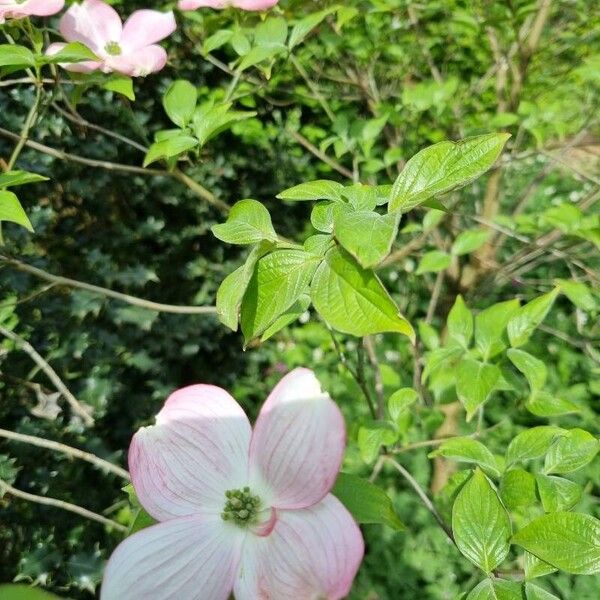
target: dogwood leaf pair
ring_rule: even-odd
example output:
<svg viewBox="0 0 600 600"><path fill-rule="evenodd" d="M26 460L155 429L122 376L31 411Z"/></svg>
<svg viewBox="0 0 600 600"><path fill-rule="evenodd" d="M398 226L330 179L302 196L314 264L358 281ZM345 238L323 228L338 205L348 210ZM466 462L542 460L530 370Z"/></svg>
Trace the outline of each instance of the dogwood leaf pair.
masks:
<svg viewBox="0 0 600 600"><path fill-rule="evenodd" d="M86 0L81 4L73 4L60 20L60 32L68 42L82 42L98 57L98 61L88 61L62 65L69 70L79 72L88 72L99 70L106 72L114 71L131 76L144 76L161 70L167 62L167 52L156 43L172 34L176 28L176 23L172 12L164 13L147 9L135 11L123 24L116 10L101 0ZM67 44L63 43L55 43L48 48L47 53L51 55L58 53Z"/></svg>
<svg viewBox="0 0 600 600"><path fill-rule="evenodd" d="M339 408L323 390L312 371L298 368L283 378L270 394L253 429L239 404L223 389L205 384L187 387L172 394L156 418L156 424L136 432L128 455L133 486L142 505L159 523L127 538L117 549L108 563L101 594L102 600L136 600L178 598L189 600L227 600L233 590L236 600L336 600L347 596L365 550L360 530L347 510L330 492L338 473L345 446L345 425Z"/></svg>
<svg viewBox="0 0 600 600"><path fill-rule="evenodd" d="M64 7L64 0L0 0L0 24L4 23L6 19L18 19L33 16L49 16L58 13Z"/></svg>

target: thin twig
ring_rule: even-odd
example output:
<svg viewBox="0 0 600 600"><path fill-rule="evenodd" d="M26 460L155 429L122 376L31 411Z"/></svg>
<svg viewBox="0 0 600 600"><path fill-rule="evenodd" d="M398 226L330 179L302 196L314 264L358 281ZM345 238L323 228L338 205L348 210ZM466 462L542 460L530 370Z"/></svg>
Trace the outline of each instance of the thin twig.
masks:
<svg viewBox="0 0 600 600"><path fill-rule="evenodd" d="M71 457L80 459L89 462L101 470L111 472L128 481L130 480L130 475L126 470L110 462L100 458L93 454L61 443L36 436L22 434L0 428L0 437L10 440L25 443L39 447L45 448L59 452Z"/></svg>
<svg viewBox="0 0 600 600"><path fill-rule="evenodd" d="M353 179L353 172L340 164L320 150L307 139L298 132L289 130L289 133L297 142L327 165L349 179Z"/></svg>
<svg viewBox="0 0 600 600"><path fill-rule="evenodd" d="M382 378L380 366L378 360L372 335L363 337L363 344L368 356L373 371L375 384L375 389L377 404L377 417L382 420L385 416L385 405L384 386Z"/></svg>
<svg viewBox="0 0 600 600"><path fill-rule="evenodd" d="M35 503L54 507L74 513L86 518L123 532L127 532L128 528L121 524L89 510L74 504L53 498L31 494L15 488L4 481L0 480L0 490L1 494L10 494L11 496Z"/></svg>
<svg viewBox="0 0 600 600"><path fill-rule="evenodd" d="M64 277L54 275L21 261L0 255L0 261L3 261L12 267L58 286L63 286L80 289L93 293L119 300L138 307L159 312L179 314L216 314L216 307L212 306L182 306L159 303L122 293L106 288Z"/></svg>
<svg viewBox="0 0 600 600"><path fill-rule="evenodd" d="M69 390L58 375L50 365L35 349L31 344L15 333L0 326L0 334L11 340L21 349L28 354L36 364L47 376L70 405L74 413L78 415L87 426L93 426L94 420L90 414L91 408L81 404Z"/></svg>
<svg viewBox="0 0 600 600"><path fill-rule="evenodd" d="M451 528L447 525L442 517L437 510L433 503L419 484L409 472L399 463L393 458L388 456L386 459L406 480L419 497L425 506L436 520L438 524L452 542L455 543L454 537Z"/></svg>

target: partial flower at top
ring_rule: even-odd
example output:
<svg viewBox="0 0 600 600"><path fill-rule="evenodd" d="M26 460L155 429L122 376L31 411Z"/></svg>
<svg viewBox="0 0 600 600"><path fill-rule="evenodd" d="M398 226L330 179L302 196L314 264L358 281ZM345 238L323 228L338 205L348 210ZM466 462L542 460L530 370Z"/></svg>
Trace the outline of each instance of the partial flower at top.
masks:
<svg viewBox="0 0 600 600"><path fill-rule="evenodd" d="M69 70L79 72L88 72L99 70L106 72L114 71L131 76L144 76L162 69L167 62L167 54L163 47L156 44L174 32L176 28L176 23L172 12L164 13L152 10L139 10L133 13L123 25L118 13L110 6L101 0L86 0L81 4L73 4L60 20L60 32L68 42L81 42L92 50L100 60L62 65ZM57 54L66 44L56 42L48 48L47 54Z"/></svg>
<svg viewBox="0 0 600 600"><path fill-rule="evenodd" d="M18 19L30 16L49 16L58 13L64 7L64 0L0 0L0 24L4 23L6 19Z"/></svg>
<svg viewBox="0 0 600 600"><path fill-rule="evenodd" d="M179 0L178 7L180 10L187 11L206 7L218 9L233 7L248 11L261 11L272 7L278 3L278 0Z"/></svg>
<svg viewBox="0 0 600 600"><path fill-rule="evenodd" d="M172 393L156 418L156 424L136 432L129 451L129 463L134 489L144 509L160 522L129 537L115 550L107 566L101 591L101 600L227 600L233 590L236 600L337 600L346 597L363 556L364 544L360 530L346 508L330 492L337 476L345 446L345 425L338 407L324 391L311 370L296 369L281 380L263 406L253 431L241 407L223 388L197 384Z"/></svg>

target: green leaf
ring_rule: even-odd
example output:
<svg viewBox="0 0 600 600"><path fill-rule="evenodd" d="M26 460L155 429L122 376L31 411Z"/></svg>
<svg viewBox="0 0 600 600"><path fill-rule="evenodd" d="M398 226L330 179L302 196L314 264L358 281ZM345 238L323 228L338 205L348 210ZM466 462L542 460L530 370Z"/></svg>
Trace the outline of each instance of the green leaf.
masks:
<svg viewBox="0 0 600 600"><path fill-rule="evenodd" d="M7 584L5 585L0 585L0 597L3 600L59 600L59 597L40 588L26 585L12 584Z"/></svg>
<svg viewBox="0 0 600 600"><path fill-rule="evenodd" d="M324 260L317 269L311 288L311 297L317 310L328 324L339 331L361 337L361 336L389 331L401 333L413 340L415 335L411 325L400 313L397 306L373 271L364 269L345 251L337 247L328 252Z"/></svg>
<svg viewBox="0 0 600 600"><path fill-rule="evenodd" d="M485 244L490 236L490 230L475 229L462 231L457 237L451 248L451 254L458 256L465 255L473 252Z"/></svg>
<svg viewBox="0 0 600 600"><path fill-rule="evenodd" d="M339 202L322 201L324 202L318 202L313 208L311 212L311 223L316 230L326 233L333 233L334 225L334 209Z"/></svg>
<svg viewBox="0 0 600 600"><path fill-rule="evenodd" d="M550 447L558 437L567 433L567 430L553 426L537 426L523 431L516 436L510 443L507 450L506 459L508 464L513 464L517 462L524 462L536 459L544 456Z"/></svg>
<svg viewBox="0 0 600 600"><path fill-rule="evenodd" d="M242 72L247 69L264 61L272 59L278 55L286 52L286 46L267 45L269 46L257 46L252 48L243 58L240 62L237 68L237 72Z"/></svg>
<svg viewBox="0 0 600 600"><path fill-rule="evenodd" d="M384 524L397 531L405 529L404 525L397 516L391 500L381 488L357 476L341 472L338 476L332 492L350 512L358 523L367 524L371 523Z"/></svg>
<svg viewBox="0 0 600 600"><path fill-rule="evenodd" d="M203 49L203 53L208 54L213 51L223 46L230 41L233 35L233 31L229 30L222 29L217 31L205 40L202 49Z"/></svg>
<svg viewBox="0 0 600 600"><path fill-rule="evenodd" d="M258 46L263 46L267 47L272 46L281 46L285 45L288 31L288 27L284 18L280 17L269 17L261 23L259 23L254 32L254 43Z"/></svg>
<svg viewBox="0 0 600 600"><path fill-rule="evenodd" d="M256 262L266 251L267 246L263 244L253 248L244 264L226 277L217 291L216 304L217 314L220 321L226 326L237 332L241 304L255 269Z"/></svg>
<svg viewBox="0 0 600 600"><path fill-rule="evenodd" d="M451 265L451 256L445 252L436 250L425 253L422 257L419 263L416 273L418 275L430 272L435 273L442 271Z"/></svg>
<svg viewBox="0 0 600 600"><path fill-rule="evenodd" d="M586 284L580 281L558 279L554 282L559 286L560 291L565 294L572 303L579 308L585 311L594 311L597 307L597 303L592 293Z"/></svg>
<svg viewBox="0 0 600 600"><path fill-rule="evenodd" d="M430 458L441 456L461 462L476 464L493 477L500 477L502 470L502 466L493 454L480 442L471 438L464 437L462 438L453 438L446 441L435 450L429 454Z"/></svg>
<svg viewBox="0 0 600 600"><path fill-rule="evenodd" d="M581 407L571 401L557 397L548 392L540 391L533 393L526 403L527 410L533 414L540 417L551 417L574 413L581 412Z"/></svg>
<svg viewBox="0 0 600 600"><path fill-rule="evenodd" d="M544 474L552 474L550 473L562 474L572 472L581 469L592 461L600 449L600 443L592 434L582 429L576 428L568 431L564 436L559 437L546 454L544 469Z"/></svg>
<svg viewBox="0 0 600 600"><path fill-rule="evenodd" d="M2 44L0 47L0 67L8 66L13 67L30 67L35 66L35 58L33 53L26 47L12 44Z"/></svg>
<svg viewBox="0 0 600 600"><path fill-rule="evenodd" d="M512 348L507 351L507 355L510 360L520 372L524 374L533 393L543 388L547 375L547 369L544 363L530 354L522 350Z"/></svg>
<svg viewBox="0 0 600 600"><path fill-rule="evenodd" d="M525 594L526 600L560 600L560 598L538 586L528 582L525 585Z"/></svg>
<svg viewBox="0 0 600 600"><path fill-rule="evenodd" d="M143 509L143 508L139 507L135 509L135 517L127 535L131 535L141 530L153 525L158 522L152 517Z"/></svg>
<svg viewBox="0 0 600 600"><path fill-rule="evenodd" d="M177 80L172 83L164 94L163 100L163 104L165 111L173 123L182 128L186 127L193 117L198 98L197 88L191 83L185 80Z"/></svg>
<svg viewBox="0 0 600 600"><path fill-rule="evenodd" d="M191 126L201 146L203 146L211 139L232 126L235 123L255 116L256 112L238 111L231 110L231 103L227 103L214 106L210 103L198 106L195 110L192 120Z"/></svg>
<svg viewBox="0 0 600 600"><path fill-rule="evenodd" d="M525 550L523 559L525 575L527 580L545 576L552 573L556 572L557 569L551 565L541 560L537 557Z"/></svg>
<svg viewBox="0 0 600 600"><path fill-rule="evenodd" d="M391 189L390 185L371 186L358 183L344 188L342 192L343 196L348 200L349 204L357 210L367 210L372 211L377 206L387 203Z"/></svg>
<svg viewBox="0 0 600 600"><path fill-rule="evenodd" d="M519 309L509 322L507 328L508 336L512 347L519 347L527 343L532 333L544 319L551 308L559 292L558 287L550 292L531 301Z"/></svg>
<svg viewBox="0 0 600 600"><path fill-rule="evenodd" d="M276 196L283 200L297 201L312 200L341 200L341 194L344 186L337 182L329 180L316 180L309 182L303 183L285 190Z"/></svg>
<svg viewBox="0 0 600 600"><path fill-rule="evenodd" d="M468 348L473 335L474 325L472 314L466 305L461 295L458 295L453 306L448 315L447 322L448 335L453 340L466 349Z"/></svg>
<svg viewBox="0 0 600 600"><path fill-rule="evenodd" d="M496 365L483 363L473 359L467 358L463 358L458 365L456 376L456 389L458 397L465 408L467 413L467 422L471 419L479 407L488 400L489 396L495 388L501 374L499 369Z"/></svg>
<svg viewBox="0 0 600 600"><path fill-rule="evenodd" d="M150 147L146 155L143 165L145 167L154 162L161 159L166 159L178 156L198 146L199 142L196 138L188 135L181 134L153 143Z"/></svg>
<svg viewBox="0 0 600 600"><path fill-rule="evenodd" d="M345 249L356 258L363 267L367 268L376 266L389 254L398 230L399 220L397 215L382 215L369 211L334 212L334 235Z"/></svg>
<svg viewBox="0 0 600 600"><path fill-rule="evenodd" d="M316 234L306 239L303 245L305 250L310 253L323 258L329 248L332 246L333 242L332 236L323 234Z"/></svg>
<svg viewBox="0 0 600 600"><path fill-rule="evenodd" d="M373 463L378 456L382 446L391 446L398 440L398 433L389 423L380 421L375 421L358 429L357 442L361 456L366 463Z"/></svg>
<svg viewBox="0 0 600 600"><path fill-rule="evenodd" d="M475 587L466 598L466 600L523 600L521 584L513 581L498 579L486 579Z"/></svg>
<svg viewBox="0 0 600 600"><path fill-rule="evenodd" d="M452 526L456 543L459 549L464 556L488 574L499 565L507 556L510 548L511 524L507 513L487 478L481 470L477 469L469 481L463 486L454 503L452 514Z"/></svg>
<svg viewBox="0 0 600 600"><path fill-rule="evenodd" d="M407 410L411 406L417 401L419 397L416 391L411 388L402 388L393 393L388 400L387 405L389 414L392 421L398 424L398 420Z"/></svg>
<svg viewBox="0 0 600 600"><path fill-rule="evenodd" d="M557 568L572 574L590 575L600 572L600 521L590 515L570 512L558 512L545 515L536 519L519 531L513 537L512 542L522 547L542 560Z"/></svg>
<svg viewBox="0 0 600 600"><path fill-rule="evenodd" d="M31 232L33 232L33 228L17 197L14 193L8 191L0 190L0 222L5 221L13 222L22 226Z"/></svg>
<svg viewBox="0 0 600 600"><path fill-rule="evenodd" d="M514 315L519 309L519 301L516 299L495 304L485 309L476 315L475 320L475 346L480 352L485 361L495 356L505 348L502 338L508 323Z"/></svg>
<svg viewBox="0 0 600 600"><path fill-rule="evenodd" d="M444 141L424 149L409 160L393 185L389 206L389 212L406 212L433 197L466 185L491 168L499 156L509 136L505 134L489 134L470 138L457 142Z"/></svg>
<svg viewBox="0 0 600 600"><path fill-rule="evenodd" d="M99 61L98 56L89 48L81 42L69 42L60 51L55 54L49 55L44 55L38 58L37 62L41 64L69 64L87 61Z"/></svg>
<svg viewBox="0 0 600 600"><path fill-rule="evenodd" d="M278 238L273 226L269 212L265 206L256 200L246 199L238 202L231 208L226 223L215 225L210 230L218 239L227 243L244 245L258 243L262 241L276 242Z"/></svg>
<svg viewBox="0 0 600 600"><path fill-rule="evenodd" d="M308 292L308 287L320 259L302 250L286 250L275 251L259 259L254 273L243 300L241 308L241 326L246 342L261 335L270 326L304 294Z"/></svg>
<svg viewBox="0 0 600 600"><path fill-rule="evenodd" d="M0 189L18 186L38 182L46 181L50 178L37 174L18 170L14 170L4 173L0 173Z"/></svg>
<svg viewBox="0 0 600 600"><path fill-rule="evenodd" d="M311 31L316 27L330 14L336 11L336 7L334 6L329 8L312 14L300 20L293 26L288 42L288 47L290 50L302 42Z"/></svg>
<svg viewBox="0 0 600 600"><path fill-rule="evenodd" d="M536 478L530 473L521 468L517 467L506 472L502 477L500 484L500 495L505 505L511 510L515 510L533 505L537 503L536 487Z"/></svg>
<svg viewBox="0 0 600 600"><path fill-rule="evenodd" d="M115 74L102 85L103 89L117 93L125 97L131 101L135 101L135 93L133 87L133 82L131 78L123 75Z"/></svg>
<svg viewBox="0 0 600 600"><path fill-rule="evenodd" d="M267 340L282 329L296 320L309 309L311 302L310 296L307 294L303 294L294 304L277 318L264 332L261 337L261 343Z"/></svg>
<svg viewBox="0 0 600 600"><path fill-rule="evenodd" d="M546 512L558 512L571 510L581 499L583 492L582 487L578 484L567 479L560 477L537 474L535 477L540 498L543 507Z"/></svg>

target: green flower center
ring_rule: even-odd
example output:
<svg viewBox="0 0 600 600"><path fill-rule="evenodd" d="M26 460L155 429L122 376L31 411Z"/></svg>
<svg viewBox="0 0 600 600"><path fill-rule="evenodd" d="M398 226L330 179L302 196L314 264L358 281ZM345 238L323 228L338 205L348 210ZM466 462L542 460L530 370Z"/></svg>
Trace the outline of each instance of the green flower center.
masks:
<svg viewBox="0 0 600 600"><path fill-rule="evenodd" d="M122 50L120 46L117 42L111 41L112 42L108 42L105 46L105 50L109 55L113 56L117 56L121 54Z"/></svg>
<svg viewBox="0 0 600 600"><path fill-rule="evenodd" d="M252 494L249 487L245 487L242 489L236 489L225 491L226 502L221 516L223 520L231 522L241 527L245 527L256 522L261 503L260 498Z"/></svg>

